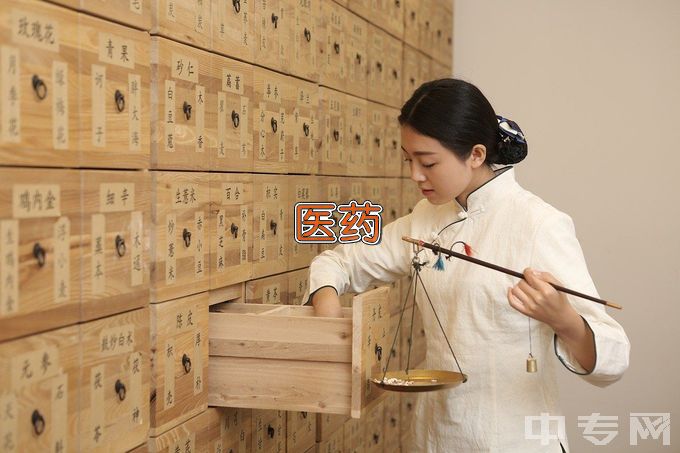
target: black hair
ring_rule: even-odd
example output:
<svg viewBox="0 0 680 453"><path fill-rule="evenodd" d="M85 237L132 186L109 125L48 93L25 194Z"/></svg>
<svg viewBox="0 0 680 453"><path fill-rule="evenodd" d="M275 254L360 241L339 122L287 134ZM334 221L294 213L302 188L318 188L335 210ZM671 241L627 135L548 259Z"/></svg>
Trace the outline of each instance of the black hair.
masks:
<svg viewBox="0 0 680 453"><path fill-rule="evenodd" d="M528 149L527 144L511 140L502 140L495 111L487 99L477 87L470 83L459 79L447 78L423 83L403 106L398 120L402 126L408 125L419 133L435 139L463 160L469 157L475 145L480 144L486 147L486 164L511 164L518 163L526 157Z"/></svg>

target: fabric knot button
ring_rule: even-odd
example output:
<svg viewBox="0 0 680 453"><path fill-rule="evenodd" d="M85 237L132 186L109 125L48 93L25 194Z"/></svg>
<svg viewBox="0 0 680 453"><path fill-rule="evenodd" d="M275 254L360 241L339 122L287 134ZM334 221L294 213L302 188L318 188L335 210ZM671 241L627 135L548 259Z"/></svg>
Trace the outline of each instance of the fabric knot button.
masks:
<svg viewBox="0 0 680 453"><path fill-rule="evenodd" d="M464 219L468 217L468 215L466 211L462 211L458 213L458 217L461 219Z"/></svg>

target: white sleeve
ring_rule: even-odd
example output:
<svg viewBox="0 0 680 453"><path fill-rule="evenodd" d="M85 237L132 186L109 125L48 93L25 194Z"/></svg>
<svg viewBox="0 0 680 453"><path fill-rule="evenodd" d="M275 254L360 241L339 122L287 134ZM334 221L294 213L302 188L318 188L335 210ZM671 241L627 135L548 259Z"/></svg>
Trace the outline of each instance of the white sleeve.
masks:
<svg viewBox="0 0 680 453"><path fill-rule="evenodd" d="M310 264L309 273L309 286L302 299L304 304L309 303L310 295L322 287L331 286L340 294L347 292L363 292L378 284L392 282L409 274L411 255L411 244L402 240L402 236L410 234L412 213L394 221L384 227L382 233L380 242L375 245L368 245L361 242L349 244L340 244L333 249L325 251L315 257Z"/></svg>
<svg viewBox="0 0 680 453"><path fill-rule="evenodd" d="M588 374L570 353L557 335L554 336L554 347L556 355L566 368L572 372L581 375L583 379L596 386L604 387L620 379L629 365L630 342L621 325L608 315L604 306L584 299L569 295L568 299L592 331L594 336L596 362L593 370ZM599 297L590 275L579 243L576 237L573 223L570 217L562 213L549 216L537 233L532 256L532 269L549 272L567 287L583 293Z"/></svg>

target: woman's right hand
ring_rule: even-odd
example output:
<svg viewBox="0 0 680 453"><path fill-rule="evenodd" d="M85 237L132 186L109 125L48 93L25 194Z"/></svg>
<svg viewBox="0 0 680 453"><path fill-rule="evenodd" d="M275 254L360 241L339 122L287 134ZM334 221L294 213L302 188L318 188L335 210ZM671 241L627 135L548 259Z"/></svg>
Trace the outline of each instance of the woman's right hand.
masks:
<svg viewBox="0 0 680 453"><path fill-rule="evenodd" d="M322 287L315 292L312 298L312 304L314 307L316 316L323 317L332 317L339 318L343 317L342 312L342 308L340 303L340 299L335 289L331 287Z"/></svg>

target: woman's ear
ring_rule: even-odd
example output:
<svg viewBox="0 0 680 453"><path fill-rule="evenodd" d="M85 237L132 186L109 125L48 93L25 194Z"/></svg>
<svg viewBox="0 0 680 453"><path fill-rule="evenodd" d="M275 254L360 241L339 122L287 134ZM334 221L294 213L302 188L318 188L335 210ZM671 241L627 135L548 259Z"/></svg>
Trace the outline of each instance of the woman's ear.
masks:
<svg viewBox="0 0 680 453"><path fill-rule="evenodd" d="M481 144L478 144L473 146L471 153L468 159L470 163L472 168L477 168L483 165L486 159L486 155L487 151L485 146Z"/></svg>

